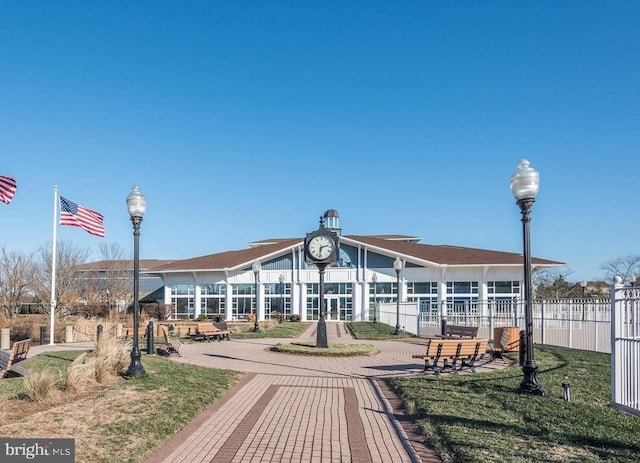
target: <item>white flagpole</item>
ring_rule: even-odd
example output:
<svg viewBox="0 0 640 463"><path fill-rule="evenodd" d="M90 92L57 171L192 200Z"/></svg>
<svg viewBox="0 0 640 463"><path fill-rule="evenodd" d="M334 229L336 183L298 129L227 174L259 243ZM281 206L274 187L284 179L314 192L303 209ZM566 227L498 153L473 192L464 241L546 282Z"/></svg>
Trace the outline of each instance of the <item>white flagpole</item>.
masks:
<svg viewBox="0 0 640 463"><path fill-rule="evenodd" d="M56 307L55 290L56 264L57 246L56 240L57 238L57 220L58 198L58 191L57 186L54 186L54 200L53 223L52 256L51 273L52 277L51 286L50 319L50 345L55 345L55 333L54 329L55 319L55 305Z"/></svg>

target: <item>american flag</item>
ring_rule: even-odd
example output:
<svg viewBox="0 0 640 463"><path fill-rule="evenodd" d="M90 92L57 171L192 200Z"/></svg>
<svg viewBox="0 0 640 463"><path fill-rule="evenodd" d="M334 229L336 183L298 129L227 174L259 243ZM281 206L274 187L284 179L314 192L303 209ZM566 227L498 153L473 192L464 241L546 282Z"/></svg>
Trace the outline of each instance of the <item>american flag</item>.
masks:
<svg viewBox="0 0 640 463"><path fill-rule="evenodd" d="M103 224L103 216L99 213L90 209L81 206L61 196L60 197L60 206L61 210L60 217L60 225L79 226L90 234L101 237L105 237L105 232Z"/></svg>
<svg viewBox="0 0 640 463"><path fill-rule="evenodd" d="M14 178L4 176L0 176L0 202L7 204L11 202L16 191L16 182Z"/></svg>

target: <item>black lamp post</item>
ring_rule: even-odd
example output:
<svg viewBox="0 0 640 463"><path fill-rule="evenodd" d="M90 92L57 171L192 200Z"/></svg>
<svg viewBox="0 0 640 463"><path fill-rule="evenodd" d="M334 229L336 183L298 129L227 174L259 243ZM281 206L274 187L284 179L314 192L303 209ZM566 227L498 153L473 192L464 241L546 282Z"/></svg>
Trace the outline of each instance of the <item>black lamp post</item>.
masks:
<svg viewBox="0 0 640 463"><path fill-rule="evenodd" d="M374 293L373 300L373 309L374 313L373 322L377 324L377 307L376 303L377 293L377 274L373 272L372 277L372 281Z"/></svg>
<svg viewBox="0 0 640 463"><path fill-rule="evenodd" d="M545 396L545 391L542 385L537 379L538 366L535 364L533 343L532 286L530 238L530 214L539 186L539 173L534 169L530 167L530 162L524 159L518 164L518 169L510 179L510 187L522 214L524 255L525 325L525 360L522 368L524 375L522 382L516 391L520 393L525 393Z"/></svg>
<svg viewBox="0 0 640 463"><path fill-rule="evenodd" d="M146 199L140 190L139 186L134 185L130 193L127 198L127 206L134 230L134 269L133 292L134 302L133 325L133 348L131 354L131 362L126 372L126 377L131 377L144 376L146 373L140 361L141 356L138 343L139 341L138 322L139 316L139 245L140 227L146 207Z"/></svg>
<svg viewBox="0 0 640 463"><path fill-rule="evenodd" d="M255 295L255 313L254 332L260 332L260 329L258 319L258 303L259 299L258 297L258 293L259 273L261 269L261 265L259 261L255 261L252 266L252 269L254 273Z"/></svg>
<svg viewBox="0 0 640 463"><path fill-rule="evenodd" d="M284 274L280 274L279 277L280 288L281 300L281 316L280 320L282 321L285 320L285 311L284 290L284 278L285 280Z"/></svg>
<svg viewBox="0 0 640 463"><path fill-rule="evenodd" d="M399 321L400 311L400 273L403 267L402 260L397 256L393 264L396 272L397 282L397 294L396 313L397 311L396 318L396 325L395 330L393 334L398 336L400 333L400 325Z"/></svg>

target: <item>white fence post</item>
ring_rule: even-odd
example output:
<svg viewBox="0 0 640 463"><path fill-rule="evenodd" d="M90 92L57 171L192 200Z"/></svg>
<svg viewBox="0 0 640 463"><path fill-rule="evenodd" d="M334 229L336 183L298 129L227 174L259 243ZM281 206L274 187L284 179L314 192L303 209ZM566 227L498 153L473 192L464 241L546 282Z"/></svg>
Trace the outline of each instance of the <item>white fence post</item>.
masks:
<svg viewBox="0 0 640 463"><path fill-rule="evenodd" d="M640 416L640 383L639 379L640 373L640 334L638 330L638 317L640 313L640 289L631 287L624 288L621 284L621 279L616 278L616 282L611 289L611 379L612 401L614 407L629 413Z"/></svg>

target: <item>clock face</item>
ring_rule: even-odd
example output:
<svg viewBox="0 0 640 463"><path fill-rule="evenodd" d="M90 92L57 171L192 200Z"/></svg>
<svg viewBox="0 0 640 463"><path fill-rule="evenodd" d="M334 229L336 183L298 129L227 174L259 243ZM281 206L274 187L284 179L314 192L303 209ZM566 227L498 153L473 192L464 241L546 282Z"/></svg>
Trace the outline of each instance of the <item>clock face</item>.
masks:
<svg viewBox="0 0 640 463"><path fill-rule="evenodd" d="M317 260L325 260L331 256L333 252L334 248L334 243L329 237L320 235L321 236L316 236L311 239L308 244L308 252L310 256Z"/></svg>

